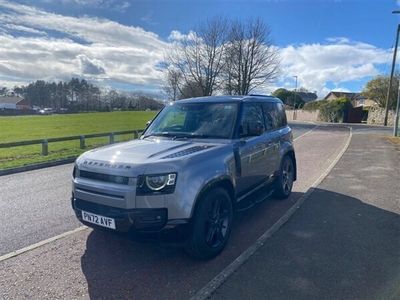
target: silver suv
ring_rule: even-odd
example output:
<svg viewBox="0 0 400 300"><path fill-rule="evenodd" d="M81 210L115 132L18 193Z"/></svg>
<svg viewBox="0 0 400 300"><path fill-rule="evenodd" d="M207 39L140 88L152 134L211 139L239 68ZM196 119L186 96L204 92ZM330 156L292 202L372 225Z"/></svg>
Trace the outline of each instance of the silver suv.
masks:
<svg viewBox="0 0 400 300"><path fill-rule="evenodd" d="M219 254L225 246L230 235L235 211L243 209L273 193L277 198L286 198L290 195L293 183L296 179L296 162L291 129L287 124L283 103L277 98L258 95L244 96L225 96L194 98L171 103L164 108L147 127L140 139L99 148L84 153L77 159L73 174L73 184L72 205L77 217L82 223L95 228L107 228L115 231L130 232L161 233L173 229L177 232L185 234L185 248L190 255L199 258L211 258Z"/></svg>

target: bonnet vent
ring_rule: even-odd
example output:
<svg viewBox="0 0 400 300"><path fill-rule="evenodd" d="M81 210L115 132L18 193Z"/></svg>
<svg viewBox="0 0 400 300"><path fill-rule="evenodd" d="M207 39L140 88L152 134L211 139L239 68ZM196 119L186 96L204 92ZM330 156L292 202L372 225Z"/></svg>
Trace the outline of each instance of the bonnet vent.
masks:
<svg viewBox="0 0 400 300"><path fill-rule="evenodd" d="M204 146L194 146L177 152L166 156L161 159L174 158L181 157L187 155L200 151L208 149L213 147L215 146L206 145L202 145Z"/></svg>

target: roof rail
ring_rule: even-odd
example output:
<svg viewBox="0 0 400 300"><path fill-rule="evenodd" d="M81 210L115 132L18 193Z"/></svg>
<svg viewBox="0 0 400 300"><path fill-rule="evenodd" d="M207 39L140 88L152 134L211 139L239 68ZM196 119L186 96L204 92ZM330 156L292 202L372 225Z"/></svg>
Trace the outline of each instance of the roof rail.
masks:
<svg viewBox="0 0 400 300"><path fill-rule="evenodd" d="M269 95L255 94L249 94L246 96L251 96L266 97L273 97Z"/></svg>

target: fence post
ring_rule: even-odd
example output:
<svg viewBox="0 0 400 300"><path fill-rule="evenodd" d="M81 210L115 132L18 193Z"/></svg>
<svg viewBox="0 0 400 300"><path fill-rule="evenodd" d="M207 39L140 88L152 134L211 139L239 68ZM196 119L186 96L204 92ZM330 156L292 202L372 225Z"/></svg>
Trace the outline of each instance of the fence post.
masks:
<svg viewBox="0 0 400 300"><path fill-rule="evenodd" d="M80 137L80 149L84 149L85 147L85 137L86 136L82 135Z"/></svg>
<svg viewBox="0 0 400 300"><path fill-rule="evenodd" d="M42 141L42 154L43 156L47 156L48 154L48 143L47 139L46 139Z"/></svg>
<svg viewBox="0 0 400 300"><path fill-rule="evenodd" d="M138 132L139 131L135 130L133 132L134 139L137 139L138 137Z"/></svg>
<svg viewBox="0 0 400 300"><path fill-rule="evenodd" d="M109 136L109 143L112 144L114 143L114 133L110 133Z"/></svg>

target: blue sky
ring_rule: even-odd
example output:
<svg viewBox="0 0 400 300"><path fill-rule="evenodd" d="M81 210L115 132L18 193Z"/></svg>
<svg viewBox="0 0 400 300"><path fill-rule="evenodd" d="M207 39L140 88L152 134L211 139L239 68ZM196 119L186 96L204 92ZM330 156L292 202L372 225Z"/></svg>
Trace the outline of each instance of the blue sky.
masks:
<svg viewBox="0 0 400 300"><path fill-rule="evenodd" d="M392 10L400 8L396 1L386 0L319 0L297 1L293 0L223 1L165 1L143 0L130 1L104 0L62 0L12 1L0 0L0 85L10 86L38 79L55 80L66 79L72 76L84 77L101 85L124 89L158 90L163 81L161 71L156 67L163 58L164 51L170 46L177 34L183 35L194 29L199 22L215 16L221 16L233 19L245 19L251 17L260 17L270 26L274 45L280 49L282 61L281 76L264 91L269 92L278 87L293 88L293 75L297 75L301 86L318 92L321 97L331 89L355 91L361 90L367 80L378 74L389 72L394 36L399 17L391 14Z"/></svg>

